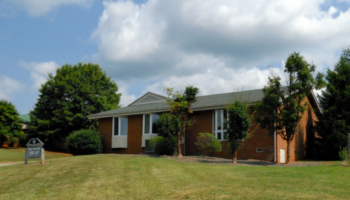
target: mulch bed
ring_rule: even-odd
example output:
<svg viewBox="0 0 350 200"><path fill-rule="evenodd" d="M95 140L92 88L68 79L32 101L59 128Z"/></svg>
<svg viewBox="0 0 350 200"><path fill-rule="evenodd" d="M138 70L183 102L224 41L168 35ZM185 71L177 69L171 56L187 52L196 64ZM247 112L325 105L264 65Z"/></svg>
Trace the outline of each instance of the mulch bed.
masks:
<svg viewBox="0 0 350 200"><path fill-rule="evenodd" d="M163 159L167 159L179 162L199 163L208 164L221 165L242 166L256 166L277 167L300 167L315 166L327 164L323 161L301 161L295 162L288 164L272 163L274 162L263 161L251 159L245 160L239 160L238 159L237 164L233 164L231 159L220 158L216 157L212 157L204 156L206 157L196 156L184 156L181 158L176 157L178 156L169 156L161 155L163 156L150 155L142 154L136 155L132 155L128 154L128 155L123 154L123 155L128 156L142 156L156 158ZM117 156L122 155L120 154L116 154Z"/></svg>

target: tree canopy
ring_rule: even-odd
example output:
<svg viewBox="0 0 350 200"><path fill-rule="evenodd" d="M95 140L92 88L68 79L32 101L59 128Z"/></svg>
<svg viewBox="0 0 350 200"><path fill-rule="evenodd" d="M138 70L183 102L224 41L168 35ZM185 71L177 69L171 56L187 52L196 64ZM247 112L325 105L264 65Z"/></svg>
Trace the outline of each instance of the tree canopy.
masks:
<svg viewBox="0 0 350 200"><path fill-rule="evenodd" d="M165 138L169 138L176 137L178 132L181 130L181 123L179 118L175 116L170 113L163 113L159 118L156 123L157 128L158 132L158 135L163 137Z"/></svg>
<svg viewBox="0 0 350 200"><path fill-rule="evenodd" d="M350 133L350 46L344 50L339 60L333 70L328 69L326 77L327 85L324 91L318 97L320 105L322 109L322 113L317 113L318 120L316 128L320 137L319 156L324 159L337 159L340 147L346 147L348 134Z"/></svg>
<svg viewBox="0 0 350 200"><path fill-rule="evenodd" d="M268 85L263 90L264 95L263 99L256 104L257 115L256 120L262 127L267 129L272 136L275 132L282 137L281 138L287 141L287 164L290 160L290 142L293 140L297 126L302 117L303 114L307 108L307 103L304 101L306 96L314 89L319 89L324 87L325 83L323 79L324 74L318 73L314 78L313 73L315 72L316 66L307 62L299 53L293 52L295 53L290 54L286 61L284 73L286 73L287 81L287 85L284 90L280 82L281 78L272 72L268 80Z"/></svg>
<svg viewBox="0 0 350 200"><path fill-rule="evenodd" d="M5 100L0 100L0 147L2 146L3 142L8 141L7 137L9 137L10 141L13 137L18 137L19 139L23 139L25 138L25 134L21 132L22 129L19 118L18 119L19 115L15 107L12 103Z"/></svg>
<svg viewBox="0 0 350 200"><path fill-rule="evenodd" d="M115 82L102 71L98 64L86 63L79 63L73 66L68 64L64 65L56 70L56 75L49 74L47 82L42 85L40 89L40 93L34 108L30 113L32 123L30 131L31 135L36 135L44 139L49 140L52 138L59 139L63 142L68 135L77 130L84 129L97 128L97 121L89 120L86 116L91 114L116 108L118 107L121 94L117 94L118 87Z"/></svg>

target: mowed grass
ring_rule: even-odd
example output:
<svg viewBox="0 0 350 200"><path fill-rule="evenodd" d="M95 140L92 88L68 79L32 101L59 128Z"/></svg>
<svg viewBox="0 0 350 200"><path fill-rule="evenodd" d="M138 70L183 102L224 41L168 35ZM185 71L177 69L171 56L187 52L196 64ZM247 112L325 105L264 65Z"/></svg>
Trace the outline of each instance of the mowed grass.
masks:
<svg viewBox="0 0 350 200"><path fill-rule="evenodd" d="M134 156L106 155L101 155L67 157L50 160L49 164L37 165L31 164L27 166L20 164L9 166L0 167L1 186L0 191L0 199L350 199L350 168L335 166L293 167L259 167L216 165L178 162L162 158L154 158Z"/></svg>
<svg viewBox="0 0 350 200"><path fill-rule="evenodd" d="M26 148L0 148L0 163L11 162L18 162L23 161L24 164L25 154ZM71 156L68 154L64 154L56 153L45 151L45 160L64 157ZM28 161L33 162L37 162L41 160L39 159L31 159Z"/></svg>

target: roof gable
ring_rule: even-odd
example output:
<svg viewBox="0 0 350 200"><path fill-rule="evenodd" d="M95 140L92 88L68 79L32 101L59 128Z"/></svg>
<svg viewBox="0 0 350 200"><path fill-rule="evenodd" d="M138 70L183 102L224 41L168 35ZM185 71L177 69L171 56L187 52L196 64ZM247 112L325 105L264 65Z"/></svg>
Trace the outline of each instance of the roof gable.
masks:
<svg viewBox="0 0 350 200"><path fill-rule="evenodd" d="M19 115L20 122L25 123L29 123L30 122L30 118L29 114L25 115Z"/></svg>
<svg viewBox="0 0 350 200"><path fill-rule="evenodd" d="M150 92L147 93L136 100L127 106L131 106L144 104L155 103L162 102L166 102L167 98L163 96Z"/></svg>

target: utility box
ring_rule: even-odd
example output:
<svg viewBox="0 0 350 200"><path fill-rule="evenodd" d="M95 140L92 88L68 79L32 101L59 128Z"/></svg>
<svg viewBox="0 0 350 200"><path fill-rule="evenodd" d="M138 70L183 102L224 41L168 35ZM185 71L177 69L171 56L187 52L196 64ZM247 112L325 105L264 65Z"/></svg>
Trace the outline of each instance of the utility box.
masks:
<svg viewBox="0 0 350 200"><path fill-rule="evenodd" d="M36 138L32 138L32 140L31 138L27 144L26 143L27 149L25 153L25 165L29 164L28 163L28 159L35 159L40 158L41 160L41 164L45 164L45 151L43 147L44 144L40 139Z"/></svg>

